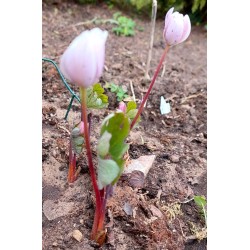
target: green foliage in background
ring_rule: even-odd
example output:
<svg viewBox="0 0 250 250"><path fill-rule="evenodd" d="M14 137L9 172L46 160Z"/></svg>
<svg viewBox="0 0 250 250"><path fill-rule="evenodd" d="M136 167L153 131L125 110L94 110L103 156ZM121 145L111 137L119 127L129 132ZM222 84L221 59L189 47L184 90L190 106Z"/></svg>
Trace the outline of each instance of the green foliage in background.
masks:
<svg viewBox="0 0 250 250"><path fill-rule="evenodd" d="M116 84L111 82L111 83L106 82L106 85L105 83L104 88L110 89L110 91L116 94L117 100L117 101L121 101L130 96L127 94L127 90L126 90L121 86L116 85Z"/></svg>
<svg viewBox="0 0 250 250"><path fill-rule="evenodd" d="M188 1L180 0L159 0L157 1L158 5L157 12L158 19L164 17L167 11L172 7L174 7L176 12L177 11L181 12L184 14L189 14L191 21L196 24L202 23L206 22L207 10L206 5L207 1L205 0L186 0ZM140 13L143 13L149 16L151 16L152 3L152 0L131 0L127 1L123 0L119 1L114 0L114 2L126 2L130 4L134 9L136 11Z"/></svg>
<svg viewBox="0 0 250 250"><path fill-rule="evenodd" d="M181 0L157 0L158 5L157 16L159 18L163 18L168 10L172 7L174 7L176 11L182 12L184 14L189 14L191 21L195 24L206 23L207 15L207 0L185 0L187 1ZM96 0L75 0L79 3L95 3L106 2L110 6L116 6L122 10L128 11L133 13L145 15L149 17L151 16L152 4L152 0Z"/></svg>
<svg viewBox="0 0 250 250"><path fill-rule="evenodd" d="M134 36L135 32L134 30L135 26L136 23L131 19L124 16L122 16L120 12L116 12L113 16L114 20L116 20L118 23L117 27L114 27L112 30L116 35L121 36Z"/></svg>
<svg viewBox="0 0 250 250"><path fill-rule="evenodd" d="M134 6L135 6L135 7L138 11L144 8L147 8L152 5L152 0L130 0L131 5Z"/></svg>
<svg viewBox="0 0 250 250"><path fill-rule="evenodd" d="M198 10L202 11L206 3L206 0L194 0L192 7L192 13L196 12Z"/></svg>
<svg viewBox="0 0 250 250"><path fill-rule="evenodd" d="M175 11L178 11L184 14L188 14L193 24L206 24L207 20L207 0L157 0L158 5L157 12L157 18L161 19L165 17L166 13L171 7L175 7ZM131 13L147 16L149 18L151 17L152 9L152 0L73 0L80 4L97 4L106 3L111 10L115 6L123 11L128 12L131 16ZM42 0L50 4L56 0ZM63 0L66 1L73 1L71 0Z"/></svg>

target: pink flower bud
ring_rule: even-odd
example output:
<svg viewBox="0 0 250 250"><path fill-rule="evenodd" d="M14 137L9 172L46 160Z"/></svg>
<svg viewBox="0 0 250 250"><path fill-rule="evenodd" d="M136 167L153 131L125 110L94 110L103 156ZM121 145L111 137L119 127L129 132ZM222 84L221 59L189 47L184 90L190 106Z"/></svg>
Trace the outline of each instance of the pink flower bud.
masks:
<svg viewBox="0 0 250 250"><path fill-rule="evenodd" d="M83 136L84 132L84 123L82 120L77 126L80 130L80 134L82 134Z"/></svg>
<svg viewBox="0 0 250 250"><path fill-rule="evenodd" d="M86 88L98 82L101 75L103 71L105 54L105 45L108 34L108 31L103 31L99 28L95 28L91 30L87 30L83 32L73 40L62 56L60 62L60 68L65 77L73 83L77 84L79 86Z"/></svg>
<svg viewBox="0 0 250 250"><path fill-rule="evenodd" d="M183 16L183 15L178 12L173 12L174 8L171 8L167 13L165 19L165 25L163 33L163 36L168 46L169 45L170 46L178 44L186 40L188 37L191 31L191 23L188 15Z"/></svg>
<svg viewBox="0 0 250 250"><path fill-rule="evenodd" d="M118 108L118 110L122 111L124 114L126 111L126 104L124 102L120 102Z"/></svg>

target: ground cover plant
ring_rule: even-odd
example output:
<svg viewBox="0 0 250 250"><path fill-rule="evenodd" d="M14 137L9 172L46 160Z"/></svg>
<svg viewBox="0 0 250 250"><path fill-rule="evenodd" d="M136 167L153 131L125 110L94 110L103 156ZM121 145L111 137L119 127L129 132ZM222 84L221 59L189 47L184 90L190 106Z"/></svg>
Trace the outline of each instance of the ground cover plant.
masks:
<svg viewBox="0 0 250 250"><path fill-rule="evenodd" d="M122 100L126 98L130 96L127 94L127 90L123 88L123 87L111 82L112 83L108 83L108 81L104 86L104 88L106 88L110 90L112 92L116 94L117 100L118 101L124 101Z"/></svg>
<svg viewBox="0 0 250 250"><path fill-rule="evenodd" d="M118 12L114 14L113 18L116 20L117 20L117 27L115 27L111 30L117 35L130 36L133 36L135 33L134 29L136 24L135 23L133 20L124 16L122 16L120 12Z"/></svg>
<svg viewBox="0 0 250 250"><path fill-rule="evenodd" d="M104 61L97 56L97 59L90 60L90 54L86 57L91 61L90 65L97 65L101 61L101 66L97 66L98 70L92 70L92 75L85 79L81 83L82 78L73 78L78 74L71 72L79 72L77 65L73 65L68 58L65 63L61 61L60 66L62 71L66 78L80 86L81 109L79 110L81 114L80 120L76 122L71 130L70 135L71 147L69 152L69 156L71 164L74 168L72 172L76 171L76 157L73 155L80 155L82 151L87 151L88 165L90 169L92 181L96 197L95 205L96 209L94 224L92 228L92 239L102 245L106 237L107 231L107 227L104 226L105 208L107 205L107 200L110 196L112 202L119 202L111 198L112 188L120 176L124 167L125 160L124 155L129 149L126 141L130 130L132 130L142 112L144 105L149 97L149 94L152 89L167 52L171 46L183 41L187 38L185 33L180 36L175 36L169 40L167 35L170 31L168 27L167 17L164 32L164 37L166 45L164 52L156 71L149 86L149 90L145 92L144 98L140 103L137 111L136 103L130 102L126 105L123 103L117 103L118 110L110 114L105 118L105 115L101 124L101 131L96 142L96 148L95 152L97 157L97 161L91 160L91 149L90 134L94 124L93 119L95 112L91 111L92 119L86 108L107 108L107 99L103 89L100 84L95 85L101 75ZM94 28L84 33L83 36L94 31L98 33L102 39L93 39L96 40L105 40L106 43L107 36L105 31L101 31ZM150 237L156 241L161 241L161 238ZM95 169L94 164L96 164L98 176L95 175ZM172 9L167 16L172 16ZM69 173L69 176L74 176L73 181L75 181L75 176ZM173 207L173 211L173 215L177 213ZM95 44L95 48L98 46L103 47L99 44ZM185 30L188 30L188 22ZM90 44L94 44L92 38ZM91 46L85 46L89 48L91 52ZM102 55L102 49L98 50ZM154 225L155 231L158 225ZM108 219L112 220L111 214ZM112 244L109 237L109 244ZM88 44L84 38L84 43ZM81 46L76 46L79 50ZM166 212L171 210L166 208ZM70 53L67 58L71 57Z"/></svg>

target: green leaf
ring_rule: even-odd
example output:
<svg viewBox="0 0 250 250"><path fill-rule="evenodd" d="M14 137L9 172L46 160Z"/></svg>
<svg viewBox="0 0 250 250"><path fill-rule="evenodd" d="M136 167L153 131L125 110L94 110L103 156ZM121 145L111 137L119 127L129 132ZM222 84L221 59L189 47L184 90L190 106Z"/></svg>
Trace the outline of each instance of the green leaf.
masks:
<svg viewBox="0 0 250 250"><path fill-rule="evenodd" d="M79 129L76 125L76 127L74 127L71 133L72 150L77 154L80 154L83 148L84 144L84 136L80 134L80 127Z"/></svg>
<svg viewBox="0 0 250 250"><path fill-rule="evenodd" d="M122 98L124 96L124 92L119 92L115 95L118 95L116 96Z"/></svg>
<svg viewBox="0 0 250 250"><path fill-rule="evenodd" d="M111 92L116 92L118 90L118 86L116 84L112 83L111 82L110 87Z"/></svg>
<svg viewBox="0 0 250 250"><path fill-rule="evenodd" d="M98 160L98 167L97 171L98 175L98 186L100 190L104 188L105 186L110 184L118 177L120 172L120 168L117 163L113 160L109 159L103 159L99 157Z"/></svg>
<svg viewBox="0 0 250 250"><path fill-rule="evenodd" d="M84 137L83 136L79 136L75 138L72 137L72 148L75 153L80 154L83 148L84 141Z"/></svg>
<svg viewBox="0 0 250 250"><path fill-rule="evenodd" d="M206 206L206 201L205 197L201 196L194 196L194 200L196 204L197 205L202 208Z"/></svg>
<svg viewBox="0 0 250 250"><path fill-rule="evenodd" d="M127 105L126 115L129 119L131 123L132 121L135 117L138 111L138 109L136 109L137 105L136 102L132 101L129 101ZM139 116L136 122L137 125L139 121L140 123L140 116Z"/></svg>
<svg viewBox="0 0 250 250"><path fill-rule="evenodd" d="M136 115L138 110L136 109L132 109L134 110L130 110L129 112L126 112L126 114L128 117L128 118L132 120L134 118L135 118Z"/></svg>
<svg viewBox="0 0 250 250"><path fill-rule="evenodd" d="M104 94L100 94L99 97L101 99L104 104L108 104L108 96Z"/></svg>
<svg viewBox="0 0 250 250"><path fill-rule="evenodd" d="M99 140L99 142L97 148L98 152L101 157L105 157L108 154L110 146L110 140L112 136L111 134L106 131L105 131Z"/></svg>
<svg viewBox="0 0 250 250"><path fill-rule="evenodd" d="M109 89L111 84L109 82L105 82L105 85L103 87L107 89L108 87Z"/></svg>
<svg viewBox="0 0 250 250"><path fill-rule="evenodd" d="M101 129L101 135L106 131L112 134L112 137L110 141L110 147L109 152L112 157L116 159L117 158L118 159L122 157L122 154L126 152L127 148L127 144L124 143L124 141L127 137L129 133L130 127L129 121L127 117L122 113L121 112L118 112L114 113L114 116L107 120L104 119L104 122ZM126 147L125 151L124 147Z"/></svg>
<svg viewBox="0 0 250 250"><path fill-rule="evenodd" d="M194 196L194 200L197 206L199 206L203 215L205 217L205 221L207 224L207 215L205 207L207 202L206 203L206 198L202 196Z"/></svg>
<svg viewBox="0 0 250 250"><path fill-rule="evenodd" d="M104 94L104 90L100 84L98 83L92 86L87 89L87 107L90 108L100 109L101 108L106 108L108 105L108 96Z"/></svg>
<svg viewBox="0 0 250 250"><path fill-rule="evenodd" d="M132 101L129 101L127 105L127 113L131 110L138 108L137 107L137 106L136 102Z"/></svg>
<svg viewBox="0 0 250 250"><path fill-rule="evenodd" d="M119 178L123 170L124 161L123 159L124 153L128 150L129 146L125 141L129 133L130 129L129 119L124 113L120 112L115 112L107 116L103 121L101 129L101 136L98 142L97 148L98 156L98 178L99 188L101 189L105 186L109 184L114 184ZM118 166L119 170L118 172L116 166ZM109 178L108 175L112 175ZM110 164L110 166L107 165Z"/></svg>
<svg viewBox="0 0 250 250"><path fill-rule="evenodd" d="M101 84L97 83L98 84L94 84L93 87L93 91L97 93L98 94L103 94L104 93L104 89L102 88Z"/></svg>

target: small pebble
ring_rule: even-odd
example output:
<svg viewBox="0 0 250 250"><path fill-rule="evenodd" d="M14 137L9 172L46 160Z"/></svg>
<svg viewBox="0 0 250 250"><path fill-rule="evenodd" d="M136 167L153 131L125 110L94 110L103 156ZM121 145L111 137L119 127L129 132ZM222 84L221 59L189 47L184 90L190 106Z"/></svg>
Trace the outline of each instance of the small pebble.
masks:
<svg viewBox="0 0 250 250"><path fill-rule="evenodd" d="M52 245L53 246L55 247L59 245L58 244L57 242L53 242Z"/></svg>
<svg viewBox="0 0 250 250"><path fill-rule="evenodd" d="M79 242L81 242L83 236L81 232L78 230L74 230L72 236L72 237L78 241Z"/></svg>
<svg viewBox="0 0 250 250"><path fill-rule="evenodd" d="M54 150L53 149L52 154L55 158L57 155L57 154L56 150Z"/></svg>
<svg viewBox="0 0 250 250"><path fill-rule="evenodd" d="M179 157L178 155L171 155L170 160L174 163L178 163L180 158Z"/></svg>
<svg viewBox="0 0 250 250"><path fill-rule="evenodd" d="M159 218L163 217L163 215L161 211L156 207L152 205L151 204L149 208L153 215L154 216L158 217Z"/></svg>

